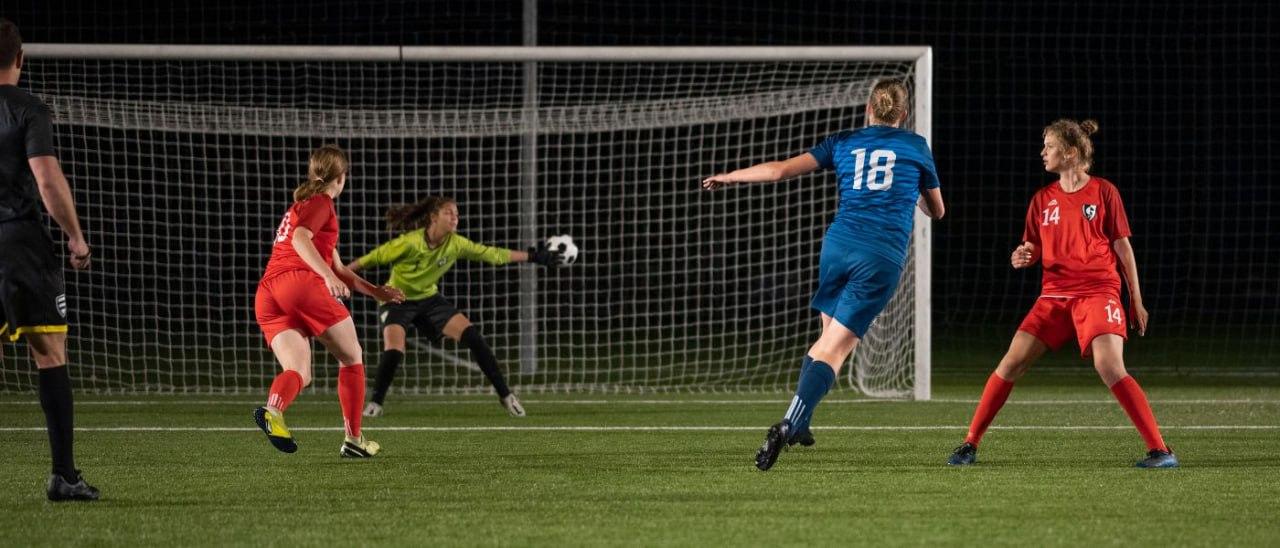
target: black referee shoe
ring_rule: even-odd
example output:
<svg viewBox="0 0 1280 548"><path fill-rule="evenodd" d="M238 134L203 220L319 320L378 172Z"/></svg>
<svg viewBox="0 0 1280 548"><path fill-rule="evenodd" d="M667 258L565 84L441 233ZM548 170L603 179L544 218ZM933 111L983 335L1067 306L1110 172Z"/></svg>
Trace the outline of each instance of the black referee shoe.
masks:
<svg viewBox="0 0 1280 548"><path fill-rule="evenodd" d="M47 496L49 500L57 502L66 501L97 501L100 496L99 490L89 484L81 477L73 484L60 475L55 473L50 475L47 486ZM76 475L79 476L79 470Z"/></svg>

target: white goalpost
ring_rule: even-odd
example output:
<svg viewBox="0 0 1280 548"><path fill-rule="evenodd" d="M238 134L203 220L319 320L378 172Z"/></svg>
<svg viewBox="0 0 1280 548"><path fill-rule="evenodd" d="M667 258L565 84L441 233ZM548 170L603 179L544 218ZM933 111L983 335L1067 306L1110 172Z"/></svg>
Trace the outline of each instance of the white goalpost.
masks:
<svg viewBox="0 0 1280 548"><path fill-rule="evenodd" d="M444 47L180 46L27 44L22 84L51 107L58 150L95 249L95 271L68 274L72 351L81 388L101 392L260 393L276 369L254 323L252 296L268 255L272 234L314 146L335 141L352 155L351 183L337 205L343 232L338 251L348 261L391 237L382 219L387 207L438 194L458 199L462 235L487 244L520 250L552 234L571 233L584 253L577 265L557 269L460 263L442 280L441 291L484 331L517 391L775 391L793 388L800 359L820 330L809 307L823 232L834 214L837 192L830 172L780 183L702 192L698 182L710 174L803 152L832 132L860 126L870 86L882 78L904 78L915 102L908 126L930 138L932 53L929 47ZM898 292L860 345L843 385L873 397L930 399L930 221L917 210L911 252ZM411 348L395 390L411 393L482 393L490 387L449 342L441 349L421 340ZM359 297L350 303L369 364L375 363L381 342L373 302ZM0 372L0 392L30 389L22 373ZM317 355L316 387L332 387L336 369Z"/></svg>

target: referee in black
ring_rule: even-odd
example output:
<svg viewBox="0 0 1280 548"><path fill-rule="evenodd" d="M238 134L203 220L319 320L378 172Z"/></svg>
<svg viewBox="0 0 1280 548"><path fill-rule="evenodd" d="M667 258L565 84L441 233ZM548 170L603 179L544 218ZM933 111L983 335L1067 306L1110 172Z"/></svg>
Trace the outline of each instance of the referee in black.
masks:
<svg viewBox="0 0 1280 548"><path fill-rule="evenodd" d="M98 500L100 491L86 483L76 468L73 456L73 405L66 351L67 322L64 278L56 249L39 214L39 201L65 233L72 267L87 270L91 253L81 230L71 191L55 155L50 114L45 104L17 86L23 62L21 37L15 24L0 18L0 341L15 342L24 336L39 372L39 400L45 415L52 456L52 471L47 484L47 496L51 501Z"/></svg>

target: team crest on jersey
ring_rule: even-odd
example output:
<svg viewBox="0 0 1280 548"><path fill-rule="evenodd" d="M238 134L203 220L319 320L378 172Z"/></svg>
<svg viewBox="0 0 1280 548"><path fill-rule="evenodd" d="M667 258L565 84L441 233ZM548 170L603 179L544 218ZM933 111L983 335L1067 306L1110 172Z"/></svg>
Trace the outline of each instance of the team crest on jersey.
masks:
<svg viewBox="0 0 1280 548"><path fill-rule="evenodd" d="M442 267L446 265L447 261L447 259L442 257L442 258L438 259L437 262L437 266L441 266Z"/></svg>
<svg viewBox="0 0 1280 548"><path fill-rule="evenodd" d="M1091 204L1085 204L1083 207L1083 213L1086 219L1087 220L1091 221L1095 218L1097 209L1097 205Z"/></svg>
<svg viewBox="0 0 1280 548"><path fill-rule="evenodd" d="M60 294L55 299L55 303L57 310L59 314L62 318L66 318L67 311L65 294Z"/></svg>

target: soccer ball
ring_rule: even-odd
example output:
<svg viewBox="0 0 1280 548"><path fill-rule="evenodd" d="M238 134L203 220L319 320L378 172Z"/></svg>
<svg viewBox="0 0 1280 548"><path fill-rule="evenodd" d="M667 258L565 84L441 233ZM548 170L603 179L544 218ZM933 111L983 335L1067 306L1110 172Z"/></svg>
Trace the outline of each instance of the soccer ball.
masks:
<svg viewBox="0 0 1280 548"><path fill-rule="evenodd" d="M547 247L551 250L560 252L560 266L566 266L574 264L578 260L580 253L571 236L566 234L553 236L546 240Z"/></svg>

